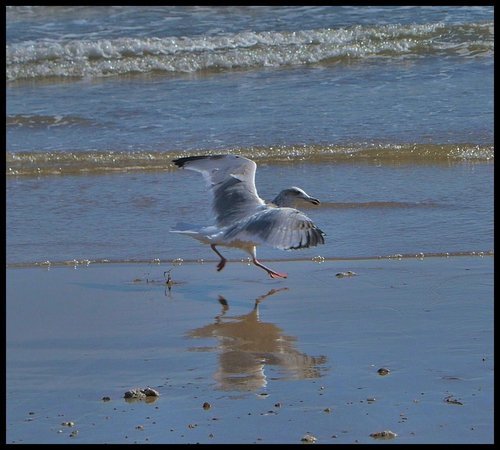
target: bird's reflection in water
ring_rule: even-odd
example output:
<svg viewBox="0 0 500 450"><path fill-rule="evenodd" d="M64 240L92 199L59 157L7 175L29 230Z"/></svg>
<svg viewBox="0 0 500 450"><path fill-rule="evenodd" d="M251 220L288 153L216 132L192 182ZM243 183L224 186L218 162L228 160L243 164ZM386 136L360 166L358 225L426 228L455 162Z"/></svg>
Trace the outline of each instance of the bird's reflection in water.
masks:
<svg viewBox="0 0 500 450"><path fill-rule="evenodd" d="M272 289L266 294L256 299L253 309L247 314L235 316L226 315L229 308L227 300L219 295L219 301L222 306L221 314L215 317L215 323L189 331L188 336L194 338L215 338L219 341L217 347L192 348L193 351L210 351L215 350L219 352L219 367L214 377L218 384L217 388L223 390L253 391L266 386L267 382L265 370L266 366L277 366L281 373L277 378L295 379L316 378L321 376L321 365L327 361L325 356L314 357L300 352L294 348L295 337L285 336L282 329L272 323L261 321L259 317L259 303L266 298L288 288Z"/></svg>

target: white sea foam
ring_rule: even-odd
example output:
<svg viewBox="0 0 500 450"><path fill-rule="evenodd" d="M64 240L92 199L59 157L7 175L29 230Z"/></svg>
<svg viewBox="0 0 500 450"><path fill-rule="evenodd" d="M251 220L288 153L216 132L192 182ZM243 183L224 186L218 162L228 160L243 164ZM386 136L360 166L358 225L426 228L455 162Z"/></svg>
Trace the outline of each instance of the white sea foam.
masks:
<svg viewBox="0 0 500 450"><path fill-rule="evenodd" d="M7 45L6 58L6 73L8 81L49 77L94 77L158 71L190 73L205 70L224 70L287 66L355 60L370 57L409 57L426 54L442 53L468 57L493 53L493 24L451 25L435 23L422 25L408 25L356 26L345 28L306 30L292 32L252 31L214 36L206 35L194 37L138 38L124 37L112 39L64 39L58 40L48 39L27 41Z"/></svg>
<svg viewBox="0 0 500 450"><path fill-rule="evenodd" d="M401 163L426 164L430 165L460 163L465 161L482 163L494 161L494 147L490 145L450 144L442 145L409 144L377 145L349 145L348 146L334 145L323 146L319 145L256 147L233 149L227 152L250 157L261 163L272 164L287 164L292 159L313 162L339 163L349 161L349 163L397 164ZM6 157L6 176L17 176L69 175L77 173L105 173L139 171L169 170L174 167L170 161L175 158L185 156L180 152L148 151L67 151L61 152L7 152ZM201 154L218 154L221 150L204 150Z"/></svg>

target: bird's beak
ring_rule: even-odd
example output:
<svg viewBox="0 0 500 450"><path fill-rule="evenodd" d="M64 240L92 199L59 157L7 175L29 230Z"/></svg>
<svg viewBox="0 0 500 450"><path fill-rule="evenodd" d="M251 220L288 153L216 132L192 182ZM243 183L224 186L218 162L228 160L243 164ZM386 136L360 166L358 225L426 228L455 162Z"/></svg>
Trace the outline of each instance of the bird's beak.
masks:
<svg viewBox="0 0 500 450"><path fill-rule="evenodd" d="M303 200L305 200L315 205L319 205L320 203L321 202L317 199L312 197L307 197Z"/></svg>

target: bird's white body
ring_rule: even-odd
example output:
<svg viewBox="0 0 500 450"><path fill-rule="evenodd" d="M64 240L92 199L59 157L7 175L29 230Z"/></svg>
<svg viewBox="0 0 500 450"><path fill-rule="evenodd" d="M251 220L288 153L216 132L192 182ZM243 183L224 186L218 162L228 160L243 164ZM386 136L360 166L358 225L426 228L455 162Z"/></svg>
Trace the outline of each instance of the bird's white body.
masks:
<svg viewBox="0 0 500 450"><path fill-rule="evenodd" d="M256 258L256 246L264 244L280 249L296 249L310 247L324 243L324 233L314 225L306 215L298 210L290 207L298 198L319 205L318 200L307 195L303 190L295 187L282 191L270 205L258 196L255 186L256 163L246 158L235 155L217 155L215 156L199 156L180 158L173 161L178 167L199 172L203 175L212 195L212 208L215 218L215 224L208 226L179 226L173 232L187 235L211 246L221 259L218 268L219 272L225 266L226 260L216 248L216 246L237 247L249 253L254 263L268 272L271 277L286 277L286 274L276 272L262 265Z"/></svg>

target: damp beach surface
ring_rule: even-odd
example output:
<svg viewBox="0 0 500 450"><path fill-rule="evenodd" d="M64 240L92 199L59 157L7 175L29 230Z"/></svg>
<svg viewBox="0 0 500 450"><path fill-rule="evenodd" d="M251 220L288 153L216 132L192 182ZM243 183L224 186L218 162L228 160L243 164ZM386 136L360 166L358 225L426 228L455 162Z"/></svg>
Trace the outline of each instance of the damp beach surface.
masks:
<svg viewBox="0 0 500 450"><path fill-rule="evenodd" d="M20 6L6 7L6 441L10 443L493 443L494 77L494 6L230 6ZM227 153L245 156L257 162L256 187L261 198L271 200L283 189L297 185L322 203L299 207L326 235L324 245L287 253L264 246L257 249L257 259L290 277L275 281L247 261L244 251L219 248L230 263L218 274L216 253L193 239L168 232L178 224L211 225L210 200L201 174L178 170L171 161L178 157Z"/></svg>
<svg viewBox="0 0 500 450"><path fill-rule="evenodd" d="M170 268L170 282L167 286L163 264L91 264L87 266L7 268L7 376L6 443L15 443L377 443L493 443L493 256L457 256L413 258L306 261L273 261L271 265L289 273L287 280L272 280L254 266L234 261L217 274L214 260L203 263L183 263ZM126 391L149 388L159 395L142 398L124 398Z"/></svg>

